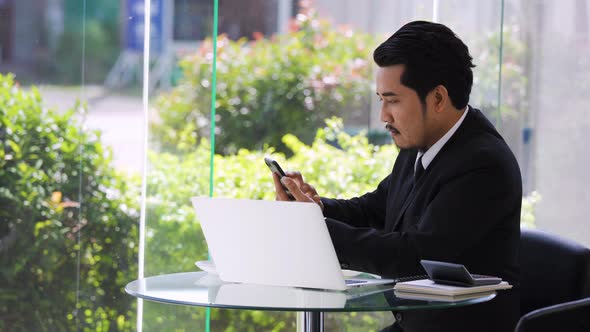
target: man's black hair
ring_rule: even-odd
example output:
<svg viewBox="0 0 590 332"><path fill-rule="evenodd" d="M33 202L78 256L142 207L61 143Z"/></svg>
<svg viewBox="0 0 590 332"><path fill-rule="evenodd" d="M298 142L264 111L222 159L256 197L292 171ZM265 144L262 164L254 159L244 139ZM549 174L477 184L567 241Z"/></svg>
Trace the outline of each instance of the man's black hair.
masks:
<svg viewBox="0 0 590 332"><path fill-rule="evenodd" d="M439 84L446 87L451 101L455 108L462 109L467 105L473 82L473 74L471 68L475 67L467 47L455 34L451 29L441 24L423 21L414 21L403 26L378 47L374 51L373 56L374 60L379 67L385 67L400 64L406 65L401 78L402 84L416 91L422 103L425 104L426 95Z"/></svg>

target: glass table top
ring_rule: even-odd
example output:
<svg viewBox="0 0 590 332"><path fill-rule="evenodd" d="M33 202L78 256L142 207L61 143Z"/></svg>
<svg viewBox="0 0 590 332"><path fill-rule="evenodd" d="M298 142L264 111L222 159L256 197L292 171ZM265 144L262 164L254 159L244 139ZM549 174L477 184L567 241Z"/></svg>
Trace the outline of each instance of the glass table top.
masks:
<svg viewBox="0 0 590 332"><path fill-rule="evenodd" d="M307 289L291 287L268 286L234 283L224 283L216 275L205 272L187 272L149 277L132 281L125 287L125 291L131 295L148 300L166 303L219 308L285 311L330 312L387 311L393 310L400 311L420 309L430 309L469 305L487 301L495 297L495 293L488 293L476 298L458 301L440 301L402 298L395 295L393 289L393 285L383 286L369 286L353 288L343 292L335 291Z"/></svg>

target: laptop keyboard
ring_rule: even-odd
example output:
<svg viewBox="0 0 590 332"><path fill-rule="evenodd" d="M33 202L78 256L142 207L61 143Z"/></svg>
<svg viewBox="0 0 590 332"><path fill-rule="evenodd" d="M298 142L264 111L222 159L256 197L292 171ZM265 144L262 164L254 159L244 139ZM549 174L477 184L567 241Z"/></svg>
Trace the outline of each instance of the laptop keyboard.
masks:
<svg viewBox="0 0 590 332"><path fill-rule="evenodd" d="M346 279L345 281L346 285L352 285L365 283L368 281L362 280Z"/></svg>
<svg viewBox="0 0 590 332"><path fill-rule="evenodd" d="M413 276L410 276L398 278L394 279L394 283L408 281L423 279L427 279L429 277L426 275L417 275ZM354 285L366 283L368 282L366 280L352 279L345 279L346 286L347 285Z"/></svg>

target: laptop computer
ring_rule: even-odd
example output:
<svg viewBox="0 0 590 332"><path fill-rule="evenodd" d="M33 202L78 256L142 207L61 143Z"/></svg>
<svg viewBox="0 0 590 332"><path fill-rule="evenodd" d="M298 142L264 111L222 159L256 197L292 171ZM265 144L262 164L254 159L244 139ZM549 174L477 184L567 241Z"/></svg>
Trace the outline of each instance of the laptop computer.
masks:
<svg viewBox="0 0 590 332"><path fill-rule="evenodd" d="M345 290L350 287L394 283L391 279L344 279L322 212L318 205L312 203L197 197L192 197L192 201L217 272L222 281L278 286L284 286L336 290Z"/></svg>

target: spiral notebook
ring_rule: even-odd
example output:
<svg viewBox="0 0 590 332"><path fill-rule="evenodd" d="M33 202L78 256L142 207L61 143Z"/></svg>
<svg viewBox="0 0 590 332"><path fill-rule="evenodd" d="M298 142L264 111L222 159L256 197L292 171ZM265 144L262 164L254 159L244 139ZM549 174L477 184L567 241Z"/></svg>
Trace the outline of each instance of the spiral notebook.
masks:
<svg viewBox="0 0 590 332"><path fill-rule="evenodd" d="M437 283L429 279L423 279L419 280L415 280L395 283L394 290L409 293L430 294L444 296L455 296L480 293L513 288L510 284L505 281L496 284L479 286L467 287L447 285Z"/></svg>

